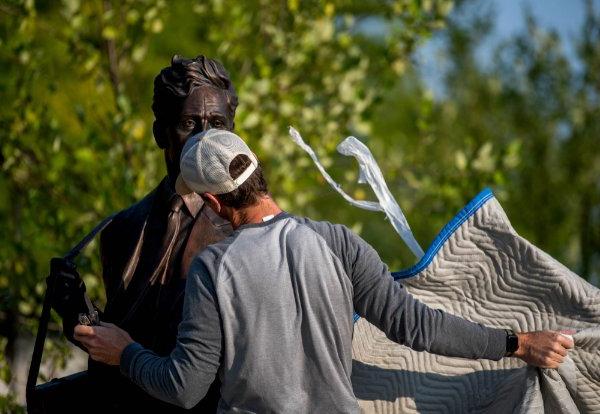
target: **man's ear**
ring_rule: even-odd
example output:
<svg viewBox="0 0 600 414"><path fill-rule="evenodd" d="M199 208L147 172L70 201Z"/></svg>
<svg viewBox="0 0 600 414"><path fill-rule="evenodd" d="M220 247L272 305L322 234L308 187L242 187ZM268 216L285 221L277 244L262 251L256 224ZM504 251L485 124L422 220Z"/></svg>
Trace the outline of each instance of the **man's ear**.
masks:
<svg viewBox="0 0 600 414"><path fill-rule="evenodd" d="M202 193L202 198L207 202L214 212L218 215L220 215L222 208L222 206L219 200L213 194L209 193Z"/></svg>
<svg viewBox="0 0 600 414"><path fill-rule="evenodd" d="M156 120L155 120L153 124L153 134L156 142L159 148L164 149L167 147L168 139L166 130L163 124Z"/></svg>

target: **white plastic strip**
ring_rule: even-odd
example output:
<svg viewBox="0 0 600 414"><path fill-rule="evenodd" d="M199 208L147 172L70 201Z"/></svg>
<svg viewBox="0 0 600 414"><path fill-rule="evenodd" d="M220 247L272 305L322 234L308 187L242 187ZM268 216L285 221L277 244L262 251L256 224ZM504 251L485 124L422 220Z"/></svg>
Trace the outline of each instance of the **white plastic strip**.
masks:
<svg viewBox="0 0 600 414"><path fill-rule="evenodd" d="M368 210L385 212L393 227L415 256L420 259L424 254L422 249L414 237L406 219L401 209L389 191L382 173L370 151L364 144L354 137L348 137L338 145L337 150L343 155L355 157L359 164L359 183L369 183L380 202L355 200L343 191L340 185L333 180L325 170L310 146L305 143L297 130L290 126L289 133L293 141L308 153L327 182L352 205Z"/></svg>
<svg viewBox="0 0 600 414"><path fill-rule="evenodd" d="M380 204L375 202L355 200L343 191L340 185L336 183L326 171L318 159L318 158L310 146L304 142L297 130L290 126L289 131L292 140L304 150L308 153L327 182L347 201L354 206L368 210L375 211L384 211Z"/></svg>

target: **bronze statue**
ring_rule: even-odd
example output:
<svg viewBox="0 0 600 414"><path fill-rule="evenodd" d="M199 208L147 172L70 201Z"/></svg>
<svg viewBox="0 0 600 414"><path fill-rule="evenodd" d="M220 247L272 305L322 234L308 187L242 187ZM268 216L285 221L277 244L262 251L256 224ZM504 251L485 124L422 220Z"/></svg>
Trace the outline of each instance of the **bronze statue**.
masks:
<svg viewBox="0 0 600 414"><path fill-rule="evenodd" d="M184 143L192 135L209 128L233 130L237 97L227 72L220 63L202 56L191 60L174 55L170 67L165 68L155 77L152 109L155 117L153 132L157 145L163 150L168 174L157 187L140 201L117 214L110 225L101 233L100 244L104 285L106 290L107 304L99 319L115 324L128 331L136 341L160 355L168 355L174 346L182 309L186 275L191 261L201 249L225 237L232 231L229 223L220 218L194 193L182 196L175 193L174 186L179 170L179 158ZM99 402L103 407L88 407L100 411L130 411L141 412L146 408L163 412L186 411L153 398L119 374L119 370L90 360L88 366L88 379L95 405ZM191 412L215 412L219 397L217 380L206 397ZM77 323L76 310L65 311L64 305L60 312L67 337L76 344L72 337L73 326Z"/></svg>

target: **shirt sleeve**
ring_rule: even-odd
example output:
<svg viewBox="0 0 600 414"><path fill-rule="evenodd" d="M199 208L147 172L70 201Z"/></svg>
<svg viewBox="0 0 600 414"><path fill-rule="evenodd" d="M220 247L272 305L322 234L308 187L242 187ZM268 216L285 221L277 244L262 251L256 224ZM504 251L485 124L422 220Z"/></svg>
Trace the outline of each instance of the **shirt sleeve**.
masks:
<svg viewBox="0 0 600 414"><path fill-rule="evenodd" d="M356 312L383 331L389 339L418 351L426 351L441 355L474 359L486 359L499 360L504 356L506 348L506 334L504 330L487 327L427 306L408 293L401 283L394 280L391 274L374 249L359 237L344 227L346 246L346 263L354 286L353 301Z"/></svg>
<svg viewBox="0 0 600 414"><path fill-rule="evenodd" d="M207 268L197 257L192 264L187 278L182 320L180 324L175 348L168 357L160 357L136 343L130 344L122 353L120 367L122 373L152 396L167 402L186 408L194 407L205 395L214 380L220 364L222 348L222 337L221 322L214 285Z"/></svg>

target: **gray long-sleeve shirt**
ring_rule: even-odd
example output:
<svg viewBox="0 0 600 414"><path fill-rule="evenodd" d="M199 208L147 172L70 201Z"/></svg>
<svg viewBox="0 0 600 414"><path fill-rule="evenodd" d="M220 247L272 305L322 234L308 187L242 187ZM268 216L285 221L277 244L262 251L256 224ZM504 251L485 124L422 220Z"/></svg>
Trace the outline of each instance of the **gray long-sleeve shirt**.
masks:
<svg viewBox="0 0 600 414"><path fill-rule="evenodd" d="M195 259L188 274L183 316L176 346L169 357L159 357L135 342L123 351L120 367L123 373L154 397L189 408L202 398L218 373L222 382L219 412L328 412L359 412L351 384L353 310L378 327L392 340L418 350L456 357L499 359L505 354L505 334L503 330L488 328L428 307L413 298L400 283L395 282L374 249L344 226L297 217L282 213L267 222L242 226L224 241L208 247Z"/></svg>

